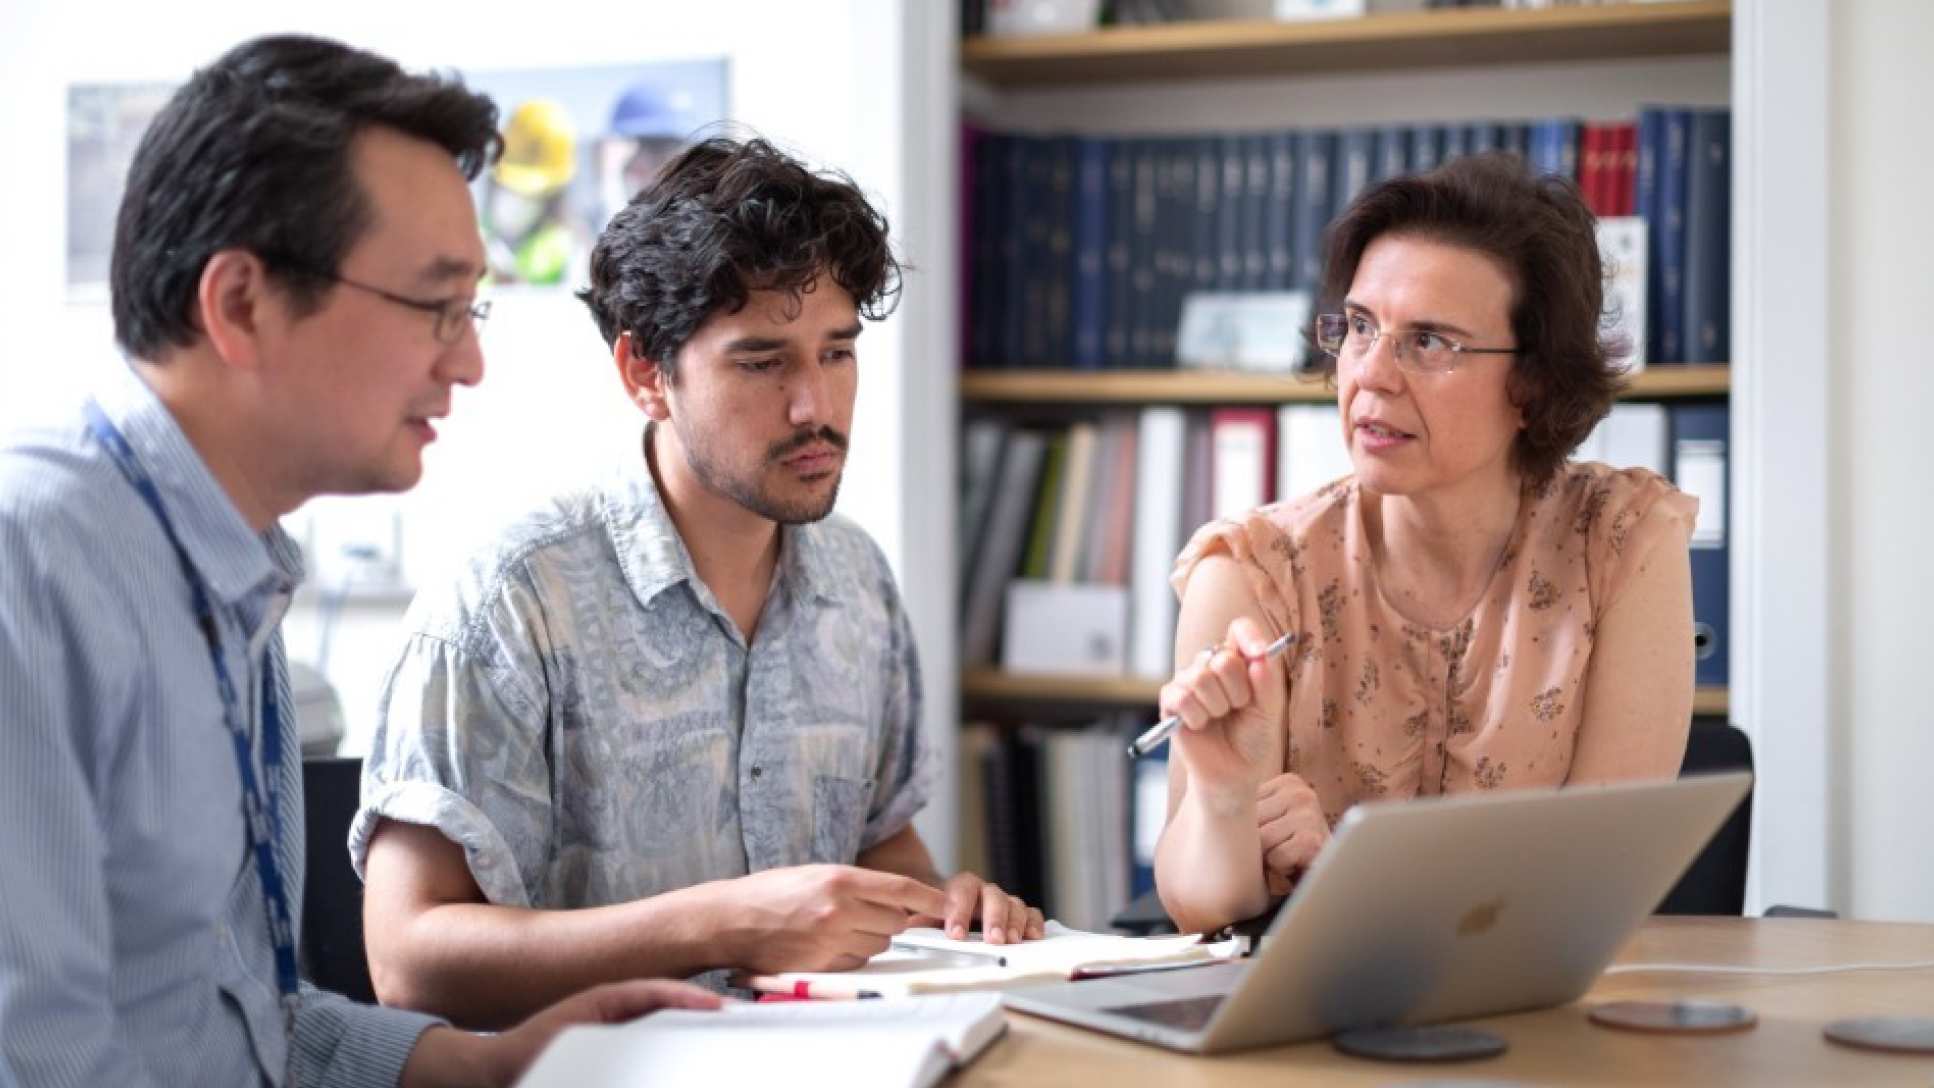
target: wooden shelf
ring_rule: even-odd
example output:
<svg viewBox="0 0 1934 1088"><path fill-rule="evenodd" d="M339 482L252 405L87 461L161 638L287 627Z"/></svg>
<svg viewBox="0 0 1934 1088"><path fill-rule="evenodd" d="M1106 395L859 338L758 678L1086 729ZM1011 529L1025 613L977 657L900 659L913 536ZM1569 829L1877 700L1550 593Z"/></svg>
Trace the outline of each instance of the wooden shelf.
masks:
<svg viewBox="0 0 1934 1088"><path fill-rule="evenodd" d="M1730 52L1731 8L1730 0L1680 0L1662 3L1626 3L1535 9L1476 8L1394 12L1318 21L1220 20L1106 28L1086 33L1021 37L973 37L962 42L961 64L966 71L991 84L1012 88L1120 81L1235 77L1720 54Z"/></svg>
<svg viewBox="0 0 1934 1088"><path fill-rule="evenodd" d="M1709 686L1695 687L1693 710L1695 715L1729 717L1729 688L1725 686Z"/></svg>
<svg viewBox="0 0 1934 1088"><path fill-rule="evenodd" d="M1012 673L991 669L966 670L961 676L961 695L964 702L1006 702L1063 703L1097 706L1154 706L1163 680L1138 677L1097 677L1045 674ZM1702 686L1695 689L1693 712L1702 716L1726 716L1729 712L1729 690L1723 686Z"/></svg>
<svg viewBox="0 0 1934 1088"><path fill-rule="evenodd" d="M1064 404L1263 404L1334 401L1335 391L1320 380L1284 374L1159 370L965 370L961 374L960 395L966 402ZM1727 365L1657 366L1639 373L1624 396L1629 399L1725 396L1730 390L1730 369Z"/></svg>
<svg viewBox="0 0 1934 1088"><path fill-rule="evenodd" d="M1162 680L1134 677L1098 677L1051 674L1016 673L992 669L963 671L961 682L961 695L964 700L1028 702L1045 701L1108 705L1155 705Z"/></svg>

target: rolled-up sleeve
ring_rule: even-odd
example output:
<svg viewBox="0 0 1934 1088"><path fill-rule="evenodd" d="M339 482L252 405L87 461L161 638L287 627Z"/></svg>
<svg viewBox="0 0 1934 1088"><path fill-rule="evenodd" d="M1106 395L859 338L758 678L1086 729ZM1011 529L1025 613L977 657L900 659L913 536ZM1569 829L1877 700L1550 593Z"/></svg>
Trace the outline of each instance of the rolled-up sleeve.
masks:
<svg viewBox="0 0 1934 1088"><path fill-rule="evenodd" d="M544 744L546 722L540 666L535 648L517 640L472 639L468 646L419 632L410 636L384 684L371 751L365 762L359 811L352 824L349 842L352 865L363 876L369 839L383 818L432 827L463 849L471 875L488 901L499 905L530 906L540 882L552 824L551 777Z"/></svg>

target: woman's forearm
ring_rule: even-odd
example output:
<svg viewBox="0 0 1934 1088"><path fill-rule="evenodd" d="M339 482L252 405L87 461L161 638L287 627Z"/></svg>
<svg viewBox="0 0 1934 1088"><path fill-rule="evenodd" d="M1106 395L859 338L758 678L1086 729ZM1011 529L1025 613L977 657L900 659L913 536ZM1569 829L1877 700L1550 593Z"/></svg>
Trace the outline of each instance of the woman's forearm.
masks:
<svg viewBox="0 0 1934 1088"><path fill-rule="evenodd" d="M1255 796L1210 797L1205 791L1191 791L1182 798L1159 840L1156 855L1156 881L1164 907L1182 932L1208 932L1261 914L1270 903L1262 861Z"/></svg>

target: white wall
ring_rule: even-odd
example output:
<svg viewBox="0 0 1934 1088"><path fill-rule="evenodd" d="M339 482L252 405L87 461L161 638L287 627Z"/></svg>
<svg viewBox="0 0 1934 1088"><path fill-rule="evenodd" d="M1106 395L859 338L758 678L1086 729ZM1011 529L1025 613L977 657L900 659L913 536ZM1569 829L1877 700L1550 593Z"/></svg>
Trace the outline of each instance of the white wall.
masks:
<svg viewBox="0 0 1934 1088"><path fill-rule="evenodd" d="M1934 163L1927 108L1934 95L1934 7L1917 0L1860 0L1832 4L1830 103L1830 369L1833 392L1829 462L1833 568L1830 596L1833 681L1830 687L1837 747L1836 900L1857 917L1934 921L1933 795L1927 782L1934 763L1934 700L1927 681L1934 650L1934 570L1927 547L1934 538L1934 454L1928 443L1930 412L1934 412L1934 355L1923 342L1934 313L1934 215L1927 204Z"/></svg>
<svg viewBox="0 0 1934 1088"><path fill-rule="evenodd" d="M509 15L471 5L354 0L299 8L226 0L160 6L95 0L29 0L0 7L0 122L13 168L0 172L0 207L12 209L0 283L7 334L0 356L0 427L65 410L92 369L115 361L105 304L67 302L62 284L66 86L72 82L178 80L235 43L260 33L298 31L328 35L390 55L411 68L504 69L717 57L730 60L730 105L734 118L823 165L845 168L881 204L897 229L930 219L934 199L951 200L951 144L933 160L929 119L909 112L902 81L928 82L952 54L931 44L949 31L946 14L887 0L712 0L708 2L573 0ZM503 516L531 499L603 472L613 457L633 455L638 418L619 393L603 346L582 307L568 297L514 292L499 300L486 334L487 380L475 391L459 391L455 413L427 458L426 483L398 503L406 511L405 564L413 578L433 578L450 554L473 544ZM861 390L840 509L873 532L908 587L917 635L927 652L928 727L950 752L954 723L949 586L951 527L942 497L951 488L951 356L931 357L951 329L951 218L941 218L942 229L897 231L906 256L925 272L910 278L903 315L938 305L934 313L895 317L863 338ZM366 743L377 685L396 643L399 603L351 604L334 633L330 672L343 697L353 752ZM313 598L300 603L286 630L293 655L312 654L318 634ZM939 467L923 454L908 476L908 434L946 447ZM944 855L950 853L951 796L926 826ZM947 380L937 394L930 373L906 379L902 367L937 369ZM912 41L928 42L920 65L903 63ZM925 203L926 220L908 214L908 194ZM952 98L928 96L949 123Z"/></svg>

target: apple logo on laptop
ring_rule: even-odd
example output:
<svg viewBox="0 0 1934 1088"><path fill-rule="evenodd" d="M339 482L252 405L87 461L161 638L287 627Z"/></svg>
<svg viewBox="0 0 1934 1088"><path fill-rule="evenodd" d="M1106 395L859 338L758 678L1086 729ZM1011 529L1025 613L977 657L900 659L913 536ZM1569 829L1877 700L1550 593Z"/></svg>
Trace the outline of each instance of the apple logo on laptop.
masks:
<svg viewBox="0 0 1934 1088"><path fill-rule="evenodd" d="M1459 921L1457 928L1457 936L1464 937L1480 935L1493 928L1504 906L1503 898L1499 898L1477 904L1468 910Z"/></svg>

